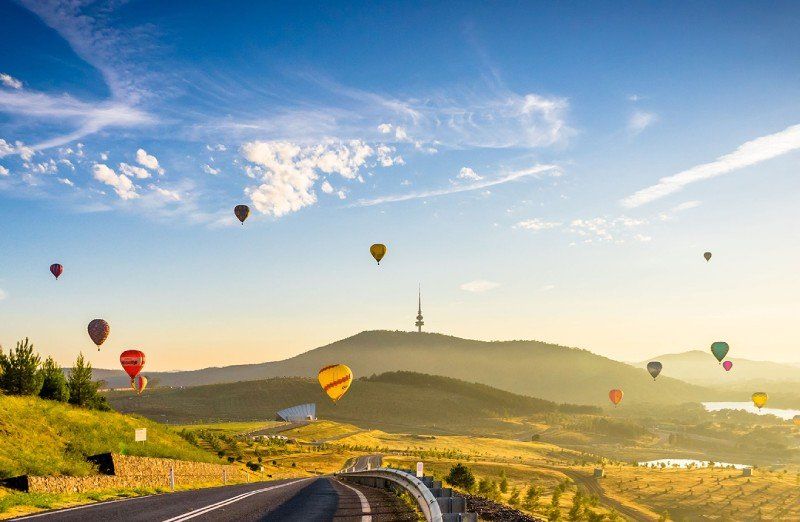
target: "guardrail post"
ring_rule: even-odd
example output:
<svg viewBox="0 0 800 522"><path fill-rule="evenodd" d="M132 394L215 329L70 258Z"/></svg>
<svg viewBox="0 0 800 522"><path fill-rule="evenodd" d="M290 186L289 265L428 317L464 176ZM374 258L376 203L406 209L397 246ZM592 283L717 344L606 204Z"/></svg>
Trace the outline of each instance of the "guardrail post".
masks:
<svg viewBox="0 0 800 522"><path fill-rule="evenodd" d="M174 467L170 465L169 476L169 481L170 487L173 492L175 491L175 480Z"/></svg>
<svg viewBox="0 0 800 522"><path fill-rule="evenodd" d="M223 469L223 483L224 485L227 484L227 474L225 469Z"/></svg>

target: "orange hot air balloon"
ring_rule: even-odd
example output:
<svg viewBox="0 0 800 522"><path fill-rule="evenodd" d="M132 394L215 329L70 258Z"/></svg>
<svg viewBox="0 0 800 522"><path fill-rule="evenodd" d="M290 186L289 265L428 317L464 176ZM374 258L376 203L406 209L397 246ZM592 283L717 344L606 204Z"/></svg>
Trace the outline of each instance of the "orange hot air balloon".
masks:
<svg viewBox="0 0 800 522"><path fill-rule="evenodd" d="M137 375L131 382L131 386L134 391L136 391L137 395L141 395L145 389L148 381L146 377L142 375Z"/></svg>
<svg viewBox="0 0 800 522"><path fill-rule="evenodd" d="M90 338L97 346L99 351L101 346L107 339L110 333L110 326L104 319L94 319L89 324L87 328Z"/></svg>
<svg viewBox="0 0 800 522"><path fill-rule="evenodd" d="M145 354L138 350L126 350L120 354L120 362L123 368L132 380L140 373L145 363Z"/></svg>
<svg viewBox="0 0 800 522"><path fill-rule="evenodd" d="M797 415L793 417L793 422L796 426L800 426L800 415Z"/></svg>
<svg viewBox="0 0 800 522"><path fill-rule="evenodd" d="M237 218L243 225L245 220L248 218L250 211L249 207L246 205L236 205L234 208L234 213Z"/></svg>
<svg viewBox="0 0 800 522"><path fill-rule="evenodd" d="M370 248L370 252L373 257L379 265L382 259L385 255L387 251L387 247L383 244L373 244Z"/></svg>
<svg viewBox="0 0 800 522"><path fill-rule="evenodd" d="M342 364L337 364L324 367L319 371L318 378L320 384L327 395L332 399L334 403L341 399L349 390L353 377L351 369L347 366Z"/></svg>
<svg viewBox="0 0 800 522"><path fill-rule="evenodd" d="M623 391L618 389L613 389L609 391L609 398L611 402L615 405L615 407L622 401L623 397Z"/></svg>

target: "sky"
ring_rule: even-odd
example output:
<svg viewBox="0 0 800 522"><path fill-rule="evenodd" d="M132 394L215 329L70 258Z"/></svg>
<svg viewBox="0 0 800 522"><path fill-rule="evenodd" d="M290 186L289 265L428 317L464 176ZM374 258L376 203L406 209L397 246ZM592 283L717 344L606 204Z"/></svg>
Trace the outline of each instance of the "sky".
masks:
<svg viewBox="0 0 800 522"><path fill-rule="evenodd" d="M367 329L413 330L420 284L426 330L485 340L533 339L580 347L626 362L728 342L734 357L798 362L800 218L800 5L795 2L459 2L291 3L21 0L0 2L0 222L0 343L7 348L27 335L40 352L68 365L83 351L96 367L114 368L123 349L145 350L150 370L186 369L282 359ZM98 353L86 334L86 324L96 317L111 323L111 337ZM237 203L251 206L251 217L241 226L231 211ZM376 241L389 247L379 267L368 253ZM57 282L47 268L56 261L65 267Z"/></svg>

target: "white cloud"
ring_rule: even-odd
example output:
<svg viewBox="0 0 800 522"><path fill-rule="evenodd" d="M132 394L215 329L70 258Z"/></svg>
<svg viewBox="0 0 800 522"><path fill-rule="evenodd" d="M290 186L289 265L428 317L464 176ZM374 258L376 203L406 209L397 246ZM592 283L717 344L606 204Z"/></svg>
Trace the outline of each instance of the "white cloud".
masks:
<svg viewBox="0 0 800 522"><path fill-rule="evenodd" d="M146 179L151 177L150 172L144 168L135 166L125 163L120 163L119 168L120 172L130 178Z"/></svg>
<svg viewBox="0 0 800 522"><path fill-rule="evenodd" d="M540 289L540 291L544 292L548 292L556 288L556 286L552 284L546 284L548 285L543 285Z"/></svg>
<svg viewBox="0 0 800 522"><path fill-rule="evenodd" d="M560 227L562 223L558 222L550 222L541 220L537 218L521 221L515 224L513 228L529 230L539 232L537 231L552 229Z"/></svg>
<svg viewBox="0 0 800 522"><path fill-rule="evenodd" d="M652 237L647 235L640 234L636 234L635 236L634 234L634 239L640 242L650 242L652 239Z"/></svg>
<svg viewBox="0 0 800 522"><path fill-rule="evenodd" d="M128 177L123 174L117 175L114 170L103 164L93 164L93 177L97 180L112 187L119 197L124 200L133 199L139 197L133 184Z"/></svg>
<svg viewBox="0 0 800 522"><path fill-rule="evenodd" d="M211 145L207 144L205 148L209 151L225 152L228 148L223 144Z"/></svg>
<svg viewBox="0 0 800 522"><path fill-rule="evenodd" d="M476 293L480 293L488 291L496 288L500 286L500 283L484 280L476 280L467 282L460 285L460 289L470 292Z"/></svg>
<svg viewBox="0 0 800 522"><path fill-rule="evenodd" d="M218 169L214 168L207 164L206 164L204 165L203 166L203 171L208 174L213 175L217 175L220 173L220 169Z"/></svg>
<svg viewBox="0 0 800 522"><path fill-rule="evenodd" d="M614 218L599 217L591 219L576 219L569 223L568 231L572 233L585 238L585 242L621 242L625 240L618 237L620 233L624 236L628 235L634 229L647 224L647 221L635 219L624 216ZM640 241L649 241L649 236L638 235L633 237Z"/></svg>
<svg viewBox="0 0 800 522"><path fill-rule="evenodd" d="M156 194L160 196L165 199L172 201L181 201L181 197L179 193L175 191L164 189L153 184L150 184L148 188Z"/></svg>
<svg viewBox="0 0 800 522"><path fill-rule="evenodd" d="M14 89L21 89L23 85L21 81L5 73L0 73L0 82L6 87Z"/></svg>
<svg viewBox="0 0 800 522"><path fill-rule="evenodd" d="M0 139L0 158L17 153L25 161L29 161L35 153L34 149L17 140L14 144L3 139Z"/></svg>
<svg viewBox="0 0 800 522"><path fill-rule="evenodd" d="M662 178L656 184L641 190L622 200L622 206L629 208L635 208L679 191L689 184L723 175L779 156L800 148L800 125L793 125L777 133L757 138L741 145L734 152L721 156L712 162L696 166L674 175Z"/></svg>
<svg viewBox="0 0 800 522"><path fill-rule="evenodd" d="M75 165L70 160L62 158L58 162L58 163L66 166L72 170L73 171L75 171Z"/></svg>
<svg viewBox="0 0 800 522"><path fill-rule="evenodd" d="M396 165L401 165L405 164L404 159L399 155L392 156L396 151L395 147L391 147L384 144L381 144L376 147L378 163L384 167L390 167Z"/></svg>
<svg viewBox="0 0 800 522"><path fill-rule="evenodd" d="M554 165L536 165L529 168L511 172L495 179L486 179L470 184L456 185L443 189L418 192L396 195L389 195L367 200L361 200L356 204L359 206L371 206L385 203L440 196L483 189L521 179L529 177L539 178L545 176L558 177L561 173L560 169Z"/></svg>
<svg viewBox="0 0 800 522"><path fill-rule="evenodd" d="M346 194L343 190L339 190L338 192L337 190L337 196L338 196L340 200L342 200L346 199Z"/></svg>
<svg viewBox="0 0 800 522"><path fill-rule="evenodd" d="M472 168L466 167L462 167L458 175L458 178L461 179L473 181L478 181L484 178L477 174Z"/></svg>
<svg viewBox="0 0 800 522"><path fill-rule="evenodd" d="M647 128L658 121L658 116L654 113L637 110L629 118L627 127L629 132L635 135L640 133Z"/></svg>
<svg viewBox="0 0 800 522"><path fill-rule="evenodd" d="M53 174L57 172L58 168L56 162L52 158L46 161L37 163L25 162L23 163L23 167L29 172L33 174Z"/></svg>
<svg viewBox="0 0 800 522"><path fill-rule="evenodd" d="M323 192L327 194L331 194L334 190L331 184L326 180L321 184L321 187L320 187Z"/></svg>
<svg viewBox="0 0 800 522"><path fill-rule="evenodd" d="M102 161L107 161L109 156L107 152L104 152L100 154L100 157Z"/></svg>
<svg viewBox="0 0 800 522"><path fill-rule="evenodd" d="M9 174L9 169L1 165L0 166L0 176L8 176Z"/></svg>
<svg viewBox="0 0 800 522"><path fill-rule="evenodd" d="M151 170L157 171L159 175L164 175L164 169L159 165L159 161L155 156L148 154L145 150L140 148L136 153L136 162Z"/></svg>
<svg viewBox="0 0 800 522"><path fill-rule="evenodd" d="M382 134L386 134L391 133L392 129L392 125L387 123L384 123L378 126L379 133L380 131Z"/></svg>
<svg viewBox="0 0 800 522"><path fill-rule="evenodd" d="M395 138L399 141L403 142L408 141L410 141L407 133L405 129L406 128L400 127L399 126L395 128Z"/></svg>
<svg viewBox="0 0 800 522"><path fill-rule="evenodd" d="M260 171L253 174L262 181L261 185L246 188L245 192L251 199L256 209L263 213L278 217L316 203L317 199L313 187L320 173L329 174L336 173L347 179L356 179L360 170L375 151L361 140L352 140L348 142L327 141L313 146L302 146L294 143L278 141L256 141L243 144L242 153L247 160L263 167ZM344 192L340 192L338 196L343 197Z"/></svg>
<svg viewBox="0 0 800 522"><path fill-rule="evenodd" d="M63 184L72 187L74 187L74 183L68 178L58 178L58 181Z"/></svg>

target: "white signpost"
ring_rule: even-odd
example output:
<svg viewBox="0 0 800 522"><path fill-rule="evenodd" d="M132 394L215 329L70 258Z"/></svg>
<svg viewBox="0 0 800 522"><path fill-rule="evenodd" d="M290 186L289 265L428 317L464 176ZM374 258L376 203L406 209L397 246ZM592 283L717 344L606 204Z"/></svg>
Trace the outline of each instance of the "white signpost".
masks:
<svg viewBox="0 0 800 522"><path fill-rule="evenodd" d="M135 429L135 441L138 442L143 442L147 440L147 429L145 428L137 428L139 429Z"/></svg>
<svg viewBox="0 0 800 522"><path fill-rule="evenodd" d="M417 462L416 467L416 477L419 478L423 478L424 476L423 466L423 462Z"/></svg>

